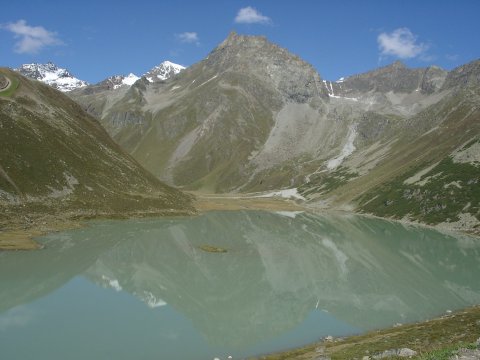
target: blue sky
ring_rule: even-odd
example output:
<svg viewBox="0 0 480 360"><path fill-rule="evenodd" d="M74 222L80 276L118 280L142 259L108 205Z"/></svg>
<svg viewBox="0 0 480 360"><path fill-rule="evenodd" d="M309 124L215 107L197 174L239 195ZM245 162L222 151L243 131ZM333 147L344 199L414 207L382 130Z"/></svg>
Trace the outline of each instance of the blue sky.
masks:
<svg viewBox="0 0 480 360"><path fill-rule="evenodd" d="M241 34L265 35L271 41L288 49L313 65L324 78L333 80L388 64L398 59L413 67L422 67L434 64L450 69L480 57L480 27L478 20L480 1L473 0L369 1L298 0L294 1L268 0L246 1L241 0L113 1L106 0L60 1L28 1L17 0L8 2L0 14L0 66L18 67L21 63L54 61L59 66L66 67L79 78L95 83L111 75L133 72L139 76L165 59L187 66L201 60L233 30Z"/></svg>

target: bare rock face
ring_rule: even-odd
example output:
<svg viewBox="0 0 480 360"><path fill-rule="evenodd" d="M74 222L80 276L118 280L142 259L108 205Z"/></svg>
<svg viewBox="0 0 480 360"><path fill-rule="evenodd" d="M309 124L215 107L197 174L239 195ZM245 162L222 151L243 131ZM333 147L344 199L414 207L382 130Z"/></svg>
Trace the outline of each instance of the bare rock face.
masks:
<svg viewBox="0 0 480 360"><path fill-rule="evenodd" d="M461 87L476 86L480 86L480 60L477 60L461 66L453 70L449 73L444 85L444 88L448 89L449 88L461 86Z"/></svg>
<svg viewBox="0 0 480 360"><path fill-rule="evenodd" d="M225 41L220 44L208 57L205 62L206 66L225 71L253 74L262 81L270 84L281 93L286 100L304 104L316 97L328 98L328 94L322 83L319 75L311 65L284 49L270 42L264 36L243 36L232 32Z"/></svg>
<svg viewBox="0 0 480 360"><path fill-rule="evenodd" d="M384 67L366 73L352 76L347 78L342 81L334 83L334 90L344 96L360 96L369 92L386 93L390 92L397 93L404 93L421 92L426 94L430 94L440 89L447 75L447 71L435 66L424 68L411 69L406 67L402 62L398 61L388 66Z"/></svg>

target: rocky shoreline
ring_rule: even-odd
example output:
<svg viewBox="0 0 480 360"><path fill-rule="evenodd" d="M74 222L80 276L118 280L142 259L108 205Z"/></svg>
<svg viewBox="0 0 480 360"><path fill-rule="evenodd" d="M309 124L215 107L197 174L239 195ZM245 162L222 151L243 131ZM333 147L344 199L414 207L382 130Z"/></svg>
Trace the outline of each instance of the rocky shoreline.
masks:
<svg viewBox="0 0 480 360"><path fill-rule="evenodd" d="M439 359L463 359L467 360L480 358L480 304L466 309L451 313L426 321L412 324L398 325L392 328L374 331L365 334L342 338L327 337L316 343L307 346L278 353L261 356L254 359L269 360L294 359L299 360L313 359L318 360L337 360L358 359L367 360L389 358Z"/></svg>

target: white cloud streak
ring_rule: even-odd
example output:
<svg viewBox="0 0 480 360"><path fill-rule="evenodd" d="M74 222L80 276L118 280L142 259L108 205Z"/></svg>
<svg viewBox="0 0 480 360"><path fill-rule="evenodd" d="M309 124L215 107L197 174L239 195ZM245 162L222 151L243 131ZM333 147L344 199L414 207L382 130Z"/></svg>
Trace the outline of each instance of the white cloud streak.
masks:
<svg viewBox="0 0 480 360"><path fill-rule="evenodd" d="M15 44L14 51L21 54L26 53L31 54L35 54L41 51L46 46L60 45L64 43L58 38L57 33L46 30L43 26L29 26L25 20L18 20L17 22L4 24L0 25L0 28L4 29L13 33L15 38L18 39Z"/></svg>
<svg viewBox="0 0 480 360"><path fill-rule="evenodd" d="M33 317L33 313L27 308L23 306L19 306L14 308L13 308L8 311L1 316L0 321L0 332L5 332L13 328L23 327L27 325L32 321Z"/></svg>
<svg viewBox="0 0 480 360"><path fill-rule="evenodd" d="M429 47L426 44L417 42L417 36L412 33L409 28L399 28L390 33L386 33L384 32L378 35L377 40L381 56L392 56L404 59L414 58L420 56L424 56Z"/></svg>
<svg viewBox="0 0 480 360"><path fill-rule="evenodd" d="M200 44L198 34L195 32L183 32L185 33L177 34L176 33L176 37L180 42L185 43L193 43L197 45L199 45Z"/></svg>
<svg viewBox="0 0 480 360"><path fill-rule="evenodd" d="M235 18L235 23L244 24L262 24L266 25L272 23L272 20L268 17L263 15L259 11L249 6L239 10Z"/></svg>

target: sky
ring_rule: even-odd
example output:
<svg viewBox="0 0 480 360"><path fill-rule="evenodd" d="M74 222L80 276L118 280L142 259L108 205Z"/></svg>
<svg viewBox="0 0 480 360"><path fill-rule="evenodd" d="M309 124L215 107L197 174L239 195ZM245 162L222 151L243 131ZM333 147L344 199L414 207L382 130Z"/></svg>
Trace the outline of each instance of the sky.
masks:
<svg viewBox="0 0 480 360"><path fill-rule="evenodd" d="M367 71L400 60L410 67L440 66L448 70L476 59L480 58L480 27L478 20L480 1L476 0L355 0L349 1L317 0L258 0L254 1L234 0L143 0L129 1L115 0L50 1L16 0L3 5L0 14L0 66L16 67L25 63L52 61L61 67L66 67L74 76L94 84L112 75L133 73L141 75L166 59L187 67L203 59L234 30L240 34L265 36L271 41L297 55L314 66L323 78L330 80Z"/></svg>

